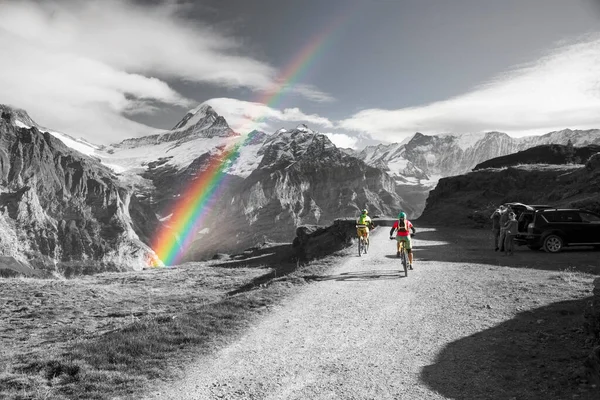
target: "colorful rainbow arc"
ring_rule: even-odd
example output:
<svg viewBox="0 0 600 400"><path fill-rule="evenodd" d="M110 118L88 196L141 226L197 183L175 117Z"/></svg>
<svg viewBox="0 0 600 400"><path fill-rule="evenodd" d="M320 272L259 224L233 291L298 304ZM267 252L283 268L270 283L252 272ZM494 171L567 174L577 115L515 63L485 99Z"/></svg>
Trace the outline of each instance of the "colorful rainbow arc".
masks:
<svg viewBox="0 0 600 400"><path fill-rule="evenodd" d="M225 171L227 167L236 161L240 153L240 149L252 140L252 134L246 134L242 139L228 149L212 157L206 169L199 174L189 185L172 207L168 226L159 230L152 243L152 247L159 260L150 260L150 265L160 265L160 261L168 266L177 264L185 254L212 203L217 199L226 186ZM317 57L332 43L341 26L348 21L352 13L348 12L339 16L322 32L314 37L294 58L282 72L276 84L255 102L272 107L279 102L282 96L290 90L297 83ZM248 125L262 121L266 118L262 116L253 120L248 120ZM235 131L244 131L242 126Z"/></svg>

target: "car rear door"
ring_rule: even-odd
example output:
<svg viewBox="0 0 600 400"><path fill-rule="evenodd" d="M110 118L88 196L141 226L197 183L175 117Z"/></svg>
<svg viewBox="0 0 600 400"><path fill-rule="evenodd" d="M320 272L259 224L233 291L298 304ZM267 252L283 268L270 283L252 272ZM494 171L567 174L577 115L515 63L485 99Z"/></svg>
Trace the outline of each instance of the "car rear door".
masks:
<svg viewBox="0 0 600 400"><path fill-rule="evenodd" d="M559 225L561 230L565 233L565 240L569 243L585 243L585 240L588 240L586 234L586 226L583 222L580 215L578 211L563 210L565 211L559 211L560 216L557 225Z"/></svg>
<svg viewBox="0 0 600 400"><path fill-rule="evenodd" d="M584 232L581 243L600 243L600 216L596 214L589 212L583 212L579 212L582 223L582 228Z"/></svg>

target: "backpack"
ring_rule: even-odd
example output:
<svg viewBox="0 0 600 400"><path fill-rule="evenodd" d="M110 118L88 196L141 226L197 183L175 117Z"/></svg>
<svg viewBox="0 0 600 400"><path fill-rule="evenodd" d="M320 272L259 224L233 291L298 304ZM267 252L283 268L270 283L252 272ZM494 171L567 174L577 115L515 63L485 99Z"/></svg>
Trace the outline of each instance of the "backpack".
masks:
<svg viewBox="0 0 600 400"><path fill-rule="evenodd" d="M403 224L399 219L398 222L398 232L408 232L407 223L407 219L406 221L405 219Z"/></svg>

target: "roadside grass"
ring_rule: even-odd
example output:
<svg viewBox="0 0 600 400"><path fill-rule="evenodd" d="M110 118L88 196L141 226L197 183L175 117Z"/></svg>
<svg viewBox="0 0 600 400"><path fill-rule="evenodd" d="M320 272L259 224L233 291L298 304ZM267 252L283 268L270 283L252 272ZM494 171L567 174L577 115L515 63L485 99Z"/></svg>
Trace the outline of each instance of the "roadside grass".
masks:
<svg viewBox="0 0 600 400"><path fill-rule="evenodd" d="M30 399L88 399L139 398L139 393L149 390L163 382L176 379L186 364L199 356L213 353L242 334L258 316L276 304L306 282L303 277L322 273L332 266L338 257L332 257L305 265L282 265L274 267L267 275L270 279L254 278L259 284L245 285L244 291L209 302L197 301L197 305L180 312L147 315L139 319L132 315L129 323L117 329L93 338L77 340L66 346L55 346L51 349L11 355L10 362L0 367L0 398L13 400Z"/></svg>
<svg viewBox="0 0 600 400"><path fill-rule="evenodd" d="M131 395L154 379L172 378L174 373L170 368L173 357L213 352L244 329L258 313L276 302L290 290L275 285L227 298L186 313L160 316L139 320L117 331L105 335L95 340L86 340L76 343L66 351L50 354L21 355L12 372L4 370L0 375L0 397L10 399L41 399L45 398L60 399L105 399Z"/></svg>

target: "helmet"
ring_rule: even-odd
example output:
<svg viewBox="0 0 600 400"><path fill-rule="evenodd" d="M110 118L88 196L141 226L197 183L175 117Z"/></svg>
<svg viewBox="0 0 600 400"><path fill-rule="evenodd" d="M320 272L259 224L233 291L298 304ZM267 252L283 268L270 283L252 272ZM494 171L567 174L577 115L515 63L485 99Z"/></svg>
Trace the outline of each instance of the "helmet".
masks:
<svg viewBox="0 0 600 400"><path fill-rule="evenodd" d="M363 215L368 214L368 210L367 209L363 209L362 212Z"/></svg>
<svg viewBox="0 0 600 400"><path fill-rule="evenodd" d="M406 213L404 212L400 212L398 215L398 219L405 219L406 217Z"/></svg>

